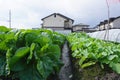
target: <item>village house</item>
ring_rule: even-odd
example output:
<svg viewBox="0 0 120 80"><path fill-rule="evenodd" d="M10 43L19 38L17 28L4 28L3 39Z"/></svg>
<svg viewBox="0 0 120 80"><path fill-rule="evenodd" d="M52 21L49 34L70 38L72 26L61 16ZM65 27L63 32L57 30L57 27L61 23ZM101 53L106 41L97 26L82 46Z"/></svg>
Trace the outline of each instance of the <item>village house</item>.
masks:
<svg viewBox="0 0 120 80"><path fill-rule="evenodd" d="M86 29L88 29L89 25L81 23L79 24L77 24L73 26L72 30L73 32L84 31Z"/></svg>
<svg viewBox="0 0 120 80"><path fill-rule="evenodd" d="M53 29L51 30L56 31L60 33L67 34L73 32L81 32L79 31L87 32L91 32L95 31L95 29L89 28L89 25L81 23L79 24L73 25L74 21L74 20L59 13L54 13L52 14L47 16L41 19L43 21L42 26L42 28L49 29Z"/></svg>
<svg viewBox="0 0 120 80"><path fill-rule="evenodd" d="M108 25L108 24L108 20L104 20L103 22L99 22L101 23L96 26L98 27L94 27L98 30L104 30L108 28L108 27L109 26L109 29L120 29L120 16L118 17L113 17L109 19L109 22L110 25Z"/></svg>
<svg viewBox="0 0 120 80"><path fill-rule="evenodd" d="M50 15L41 19L43 21L42 26L42 28L52 29L53 31L62 32L63 34L63 30L65 32L69 32L67 33L71 32L71 29L73 25L74 21L74 20L59 13L54 13Z"/></svg>

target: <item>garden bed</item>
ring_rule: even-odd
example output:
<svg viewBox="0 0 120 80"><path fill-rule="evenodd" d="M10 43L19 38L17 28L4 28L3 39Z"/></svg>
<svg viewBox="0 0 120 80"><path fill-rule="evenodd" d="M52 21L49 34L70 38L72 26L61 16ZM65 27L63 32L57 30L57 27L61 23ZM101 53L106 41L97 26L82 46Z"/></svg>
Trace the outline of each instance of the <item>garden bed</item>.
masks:
<svg viewBox="0 0 120 80"><path fill-rule="evenodd" d="M120 44L112 43L114 42L105 41L93 38L92 38L85 33L72 33L67 36L67 39L69 43L69 47L71 50L72 61L73 69L74 70L73 73L74 80L120 80L119 73L120 75Z"/></svg>
<svg viewBox="0 0 120 80"><path fill-rule="evenodd" d="M116 73L110 68L109 69L108 64L107 66L106 64L104 69L102 69L99 63L96 64L86 68L82 69L80 67L77 62L79 62L77 60L73 59L72 58L73 72L73 76L74 80L120 80L120 75Z"/></svg>

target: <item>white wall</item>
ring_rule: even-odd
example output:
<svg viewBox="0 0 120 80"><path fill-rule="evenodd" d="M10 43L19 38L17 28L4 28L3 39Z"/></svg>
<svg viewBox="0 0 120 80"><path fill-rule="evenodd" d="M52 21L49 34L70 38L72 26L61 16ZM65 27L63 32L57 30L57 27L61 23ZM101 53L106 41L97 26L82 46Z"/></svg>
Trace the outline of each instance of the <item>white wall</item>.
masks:
<svg viewBox="0 0 120 80"><path fill-rule="evenodd" d="M110 23L111 28L113 28L113 22Z"/></svg>
<svg viewBox="0 0 120 80"><path fill-rule="evenodd" d="M120 28L120 18L117 19L113 21L113 27L116 28Z"/></svg>
<svg viewBox="0 0 120 80"><path fill-rule="evenodd" d="M52 27L64 27L64 21L67 20L57 15L56 16L55 18L53 14L52 16L49 17L44 19L43 22L43 26Z"/></svg>
<svg viewBox="0 0 120 80"><path fill-rule="evenodd" d="M104 26L106 25L100 25L100 30L104 30Z"/></svg>
<svg viewBox="0 0 120 80"><path fill-rule="evenodd" d="M113 22L111 22L109 27L110 28L108 29L113 28ZM107 29L108 25L108 23L105 24L105 29Z"/></svg>

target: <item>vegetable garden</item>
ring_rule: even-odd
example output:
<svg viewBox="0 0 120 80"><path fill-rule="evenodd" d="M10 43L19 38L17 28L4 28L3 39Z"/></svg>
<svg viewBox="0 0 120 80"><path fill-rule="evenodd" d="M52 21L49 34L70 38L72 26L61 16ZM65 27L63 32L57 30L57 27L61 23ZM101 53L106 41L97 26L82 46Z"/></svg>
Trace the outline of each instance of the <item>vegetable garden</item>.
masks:
<svg viewBox="0 0 120 80"><path fill-rule="evenodd" d="M70 34L67 38L67 39L69 43L69 45L71 49L72 57L74 58L73 63L79 72L79 69L81 69L81 71L79 73L81 76L80 80L94 80L96 76L97 77L99 76L101 78L101 74L103 77L106 73L108 69L108 71L112 71L112 70L119 74L120 74L120 45L119 43L115 43L101 40L93 38L92 38L85 33L74 33ZM93 67L97 68L96 69L95 72ZM85 70L89 70L87 72L87 74ZM100 79L101 80L106 80L107 79ZM111 80L117 80L115 79L110 79ZM91 68L91 70L87 69L90 68ZM100 80L98 79L96 79L96 80ZM78 80L80 79L75 79ZM105 73L104 71L105 69ZM107 80L110 80L108 79Z"/></svg>
<svg viewBox="0 0 120 80"><path fill-rule="evenodd" d="M118 77L120 73L120 44L101 40L93 38L92 38L85 33L72 33L66 36L62 34L48 30L44 29L39 29L35 30L29 29L25 30L25 29L18 30L14 30L7 28L3 26L0 26L0 79L5 80L53 80L51 75L57 75L62 66L64 65L61 60L61 54L62 46L67 39L69 47L72 56L73 68L78 72L74 73L73 78L75 77L77 78L72 80L88 80L86 79L93 80L98 80L100 79L95 79L97 74L98 77L102 77L98 75L105 75L104 69L106 71L110 71L114 72ZM95 67L96 73L92 72L94 69L91 68ZM88 75L89 72L92 75ZM83 74L87 74L87 76L85 75ZM83 78L86 77L87 79ZM92 78L89 77L92 76ZM92 70L87 70L90 69Z"/></svg>

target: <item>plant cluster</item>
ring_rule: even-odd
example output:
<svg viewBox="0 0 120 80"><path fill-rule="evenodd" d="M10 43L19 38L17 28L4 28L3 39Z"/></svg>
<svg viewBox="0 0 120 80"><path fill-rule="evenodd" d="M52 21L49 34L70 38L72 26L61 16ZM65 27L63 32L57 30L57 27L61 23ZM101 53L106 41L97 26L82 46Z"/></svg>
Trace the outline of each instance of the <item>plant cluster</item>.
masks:
<svg viewBox="0 0 120 80"><path fill-rule="evenodd" d="M62 62L60 61L61 51L61 47L64 42L65 38L64 35L48 30L42 29L33 30L31 29L23 30L25 29L18 30L14 30L7 28L3 26L0 26L0 77L4 77L11 78L12 80L16 79L21 80L45 80L52 74L54 74L59 71L60 67L62 66Z"/></svg>
<svg viewBox="0 0 120 80"><path fill-rule="evenodd" d="M104 68L104 64L108 65L113 70L120 74L120 44L116 44L112 42L105 41L93 38L92 38L85 33L72 33L68 35L67 38L68 41L72 52L72 57L73 57L79 62L77 62L80 67L80 68L84 68L88 67L97 63L100 63L101 68Z"/></svg>

